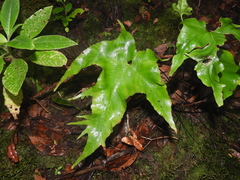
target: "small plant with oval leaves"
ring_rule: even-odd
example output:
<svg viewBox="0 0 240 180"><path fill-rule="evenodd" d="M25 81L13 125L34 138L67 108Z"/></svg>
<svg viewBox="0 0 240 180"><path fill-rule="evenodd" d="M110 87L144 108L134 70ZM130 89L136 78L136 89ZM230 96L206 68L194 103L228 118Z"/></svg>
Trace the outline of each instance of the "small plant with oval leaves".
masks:
<svg viewBox="0 0 240 180"><path fill-rule="evenodd" d="M66 64L67 58L60 52L56 50L59 49L64 48L75 45L77 44L75 42L65 37L58 35L50 35L38 36L46 25L51 15L52 10L52 6L46 7L36 12L31 16L22 24L16 24L18 17L20 9L20 5L19 0L5 0L2 6L0 18L2 27L4 31L3 33L0 33L0 73L3 72L2 83L4 88L3 93L5 100L5 104L13 115L16 120L18 115L20 106L22 99L22 93L21 88L26 76L28 69L28 65L27 60L39 65L54 67L60 67ZM19 50L20 51L24 52L23 55L18 55Z"/></svg>
<svg viewBox="0 0 240 180"><path fill-rule="evenodd" d="M68 26L71 21L78 15L76 14L83 14L88 9L77 8L73 10L73 6L71 2L67 2L67 0L56 0L56 2L60 3L60 6L53 9L53 13L54 15L53 20L61 20L65 30L65 32L69 32L69 28Z"/></svg>

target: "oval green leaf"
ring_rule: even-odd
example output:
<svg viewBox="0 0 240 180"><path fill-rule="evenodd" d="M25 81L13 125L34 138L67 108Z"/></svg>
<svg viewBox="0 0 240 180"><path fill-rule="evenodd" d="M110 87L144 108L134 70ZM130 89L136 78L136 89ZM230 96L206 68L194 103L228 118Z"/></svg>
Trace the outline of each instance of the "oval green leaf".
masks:
<svg viewBox="0 0 240 180"><path fill-rule="evenodd" d="M72 46L77 45L77 43L63 36L57 35L44 35L46 36L41 36L37 38L36 37L33 41L36 50L47 50L60 49Z"/></svg>
<svg viewBox="0 0 240 180"><path fill-rule="evenodd" d="M53 14L57 14L63 11L65 9L62 7L58 7L54 8L52 12Z"/></svg>
<svg viewBox="0 0 240 180"><path fill-rule="evenodd" d="M48 22L51 15L52 10L52 6L48 6L43 9L41 9L36 12L25 21L22 26L22 30L20 34L28 36L30 38L32 38L36 36L41 32Z"/></svg>
<svg viewBox="0 0 240 180"><path fill-rule="evenodd" d="M57 51L38 51L28 58L32 61L32 62L37 64L40 65L54 67L60 67L66 64L67 63L67 59L61 52Z"/></svg>
<svg viewBox="0 0 240 180"><path fill-rule="evenodd" d="M7 40L4 35L0 34L0 45L1 45L7 42Z"/></svg>
<svg viewBox="0 0 240 180"><path fill-rule="evenodd" d="M0 73L1 73L5 64L5 61L4 61L2 56L0 56Z"/></svg>
<svg viewBox="0 0 240 180"><path fill-rule="evenodd" d="M32 50L34 49L34 45L32 39L31 40L28 36L24 35L20 35L16 37L7 43L8 46L19 49L23 49Z"/></svg>
<svg viewBox="0 0 240 180"><path fill-rule="evenodd" d="M24 60L20 59L14 59L11 63L6 69L4 73L4 76L2 80L4 87L11 93L15 95L17 95L19 91L20 90L26 76L27 70L28 70L28 66L26 62Z"/></svg>
<svg viewBox="0 0 240 180"><path fill-rule="evenodd" d="M12 34L12 30L15 23L18 17L20 7L19 0L5 0L2 7L1 12L1 23L4 30L6 34L9 40Z"/></svg>

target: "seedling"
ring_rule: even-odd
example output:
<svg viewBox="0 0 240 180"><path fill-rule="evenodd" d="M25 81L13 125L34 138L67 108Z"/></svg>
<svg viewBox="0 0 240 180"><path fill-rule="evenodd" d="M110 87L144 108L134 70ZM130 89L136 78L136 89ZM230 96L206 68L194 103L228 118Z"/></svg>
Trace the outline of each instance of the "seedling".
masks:
<svg viewBox="0 0 240 180"><path fill-rule="evenodd" d="M68 26L71 21L75 18L77 14L83 14L88 9L77 8L74 10L73 11L73 7L72 3L68 2L66 1L68 0L56 0L56 2L58 2L62 5L61 7L57 7L53 9L53 14L55 15L53 19L56 20L61 20L63 25L65 29L65 32L69 32L69 28Z"/></svg>

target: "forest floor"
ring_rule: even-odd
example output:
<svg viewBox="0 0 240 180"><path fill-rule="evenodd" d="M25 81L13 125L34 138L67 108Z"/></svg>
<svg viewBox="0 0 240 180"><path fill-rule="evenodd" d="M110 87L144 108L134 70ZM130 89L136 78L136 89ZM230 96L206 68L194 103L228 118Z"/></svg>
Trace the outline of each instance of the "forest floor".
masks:
<svg viewBox="0 0 240 180"><path fill-rule="evenodd" d="M200 180L204 179L233 180L240 179L240 87L237 88L233 96L227 99L222 107L217 107L213 97L211 88L205 87L197 77L191 60L187 60L172 77L167 76L171 65L171 58L175 52L174 46L176 42L180 26L180 19L171 8L172 1L153 0L149 2L141 0L127 2L120 0L114 2L103 0L98 2L87 0L85 1L72 1L74 6L89 9L84 13L78 16L69 24L70 32L65 34L61 21L52 21L43 33L48 34L62 34L78 42L78 46L61 50L69 59L68 65L85 49L91 45L104 40L112 40L116 38L120 30L116 20L120 19L134 38L138 50L149 48L155 51L157 58L169 58L169 61L158 62L162 78L167 84L172 103L172 113L178 130L177 134L172 131L164 120L154 110L143 94L137 94L129 98L126 112L120 124L114 127L114 132L107 140L107 151L100 148L73 169L71 167L83 150L87 137L77 138L85 128L67 124L79 120L76 116L91 114L91 97L71 101L67 100L95 83L101 71L100 67L92 66L84 69L78 74L60 86L57 92L52 91L68 66L61 68L34 67L34 77L38 85L27 79L23 86L25 95L18 121L15 120L2 104L0 115L0 146L0 179L15 180L29 179L40 180L51 180L66 179L70 180L87 179L126 179L151 179L174 180L193 179ZM193 0L188 2L193 9L192 17L207 22L207 27L211 30L217 27L219 17L227 17L232 19L234 24L240 24L240 5L238 0ZM229 36L225 48L234 54L236 63L240 63L240 42ZM22 4L23 18L27 15L29 6L39 9L48 5L57 4L46 0L44 5L37 0ZM139 150L140 143L144 151ZM137 135L129 137L129 133Z"/></svg>

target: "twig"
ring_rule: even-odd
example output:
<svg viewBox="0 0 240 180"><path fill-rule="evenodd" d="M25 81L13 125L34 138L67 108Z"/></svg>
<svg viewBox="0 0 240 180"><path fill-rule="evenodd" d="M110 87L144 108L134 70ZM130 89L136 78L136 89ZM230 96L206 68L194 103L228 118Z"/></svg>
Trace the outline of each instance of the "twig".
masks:
<svg viewBox="0 0 240 180"><path fill-rule="evenodd" d="M66 174L67 175L62 175L51 180L59 180L70 179L70 178L79 176L90 172L98 169L102 169L104 167L101 165L97 165L99 166L93 166L95 167L88 168L81 170Z"/></svg>
<svg viewBox="0 0 240 180"><path fill-rule="evenodd" d="M160 139L173 139L178 140L178 138L170 136L163 136L155 138L151 139L153 138L149 138L142 136L141 137L150 141L145 145L144 150L152 141Z"/></svg>

